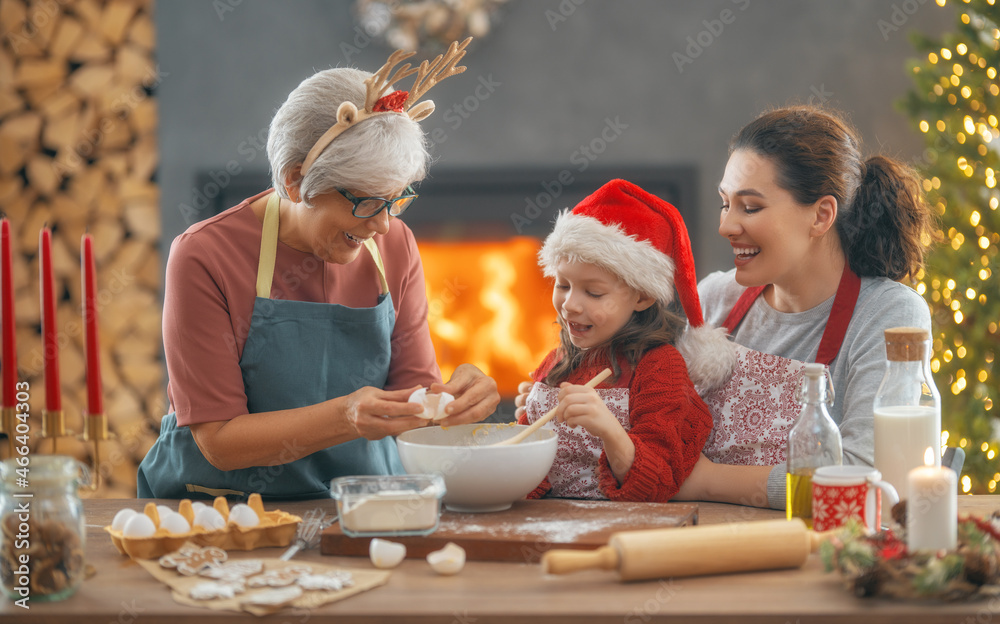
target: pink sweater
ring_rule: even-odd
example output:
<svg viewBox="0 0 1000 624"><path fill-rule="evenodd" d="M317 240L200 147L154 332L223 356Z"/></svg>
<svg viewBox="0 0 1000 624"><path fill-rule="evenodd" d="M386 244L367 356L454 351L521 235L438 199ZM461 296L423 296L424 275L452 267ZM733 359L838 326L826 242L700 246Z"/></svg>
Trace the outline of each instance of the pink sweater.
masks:
<svg viewBox="0 0 1000 624"><path fill-rule="evenodd" d="M239 364L248 333L256 295L256 280L262 225L249 205L270 189L190 228L173 241L167 265L163 320L163 339L169 379L168 398L179 425L232 419L249 411ZM413 234L405 224L396 219L387 234L374 236L383 260L397 320L392 337L392 359L385 389L395 389L441 381L427 323L428 306L422 266ZM278 241L271 298L278 299L340 304L350 307L370 307L376 304L379 288L377 270L371 256L363 250L356 260L346 265L327 263L311 254L298 251Z"/></svg>

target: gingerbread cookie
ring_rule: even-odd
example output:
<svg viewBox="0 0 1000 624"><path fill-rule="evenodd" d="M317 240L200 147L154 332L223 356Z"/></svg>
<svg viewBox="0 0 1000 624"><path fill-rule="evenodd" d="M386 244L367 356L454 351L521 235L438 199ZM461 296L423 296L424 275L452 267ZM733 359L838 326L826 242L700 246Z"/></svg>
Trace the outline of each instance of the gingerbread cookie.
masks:
<svg viewBox="0 0 1000 624"><path fill-rule="evenodd" d="M298 577L296 582L303 590L328 590L337 591L354 585L354 581L353 577L349 572L343 571L335 571L323 574L305 574Z"/></svg>
<svg viewBox="0 0 1000 624"><path fill-rule="evenodd" d="M237 582L223 581L204 581L194 586L189 590L188 594L192 599L197 600L230 599L245 591L245 583L241 581Z"/></svg>
<svg viewBox="0 0 1000 624"><path fill-rule="evenodd" d="M199 572L198 575L222 581L244 581L248 577L261 573L263 569L263 561L259 559L246 559L231 561L206 567Z"/></svg>
<svg viewBox="0 0 1000 624"><path fill-rule="evenodd" d="M267 571L262 574L250 577L247 582L250 587L284 587L294 584L300 576L312 573L311 567L304 565L291 565L285 567Z"/></svg>
<svg viewBox="0 0 1000 624"><path fill-rule="evenodd" d="M175 552L160 557L159 561L160 565L166 568L174 568L182 575L191 576L197 574L206 567L217 565L227 560L227 553L220 548L211 546L207 547L201 547L187 543Z"/></svg>

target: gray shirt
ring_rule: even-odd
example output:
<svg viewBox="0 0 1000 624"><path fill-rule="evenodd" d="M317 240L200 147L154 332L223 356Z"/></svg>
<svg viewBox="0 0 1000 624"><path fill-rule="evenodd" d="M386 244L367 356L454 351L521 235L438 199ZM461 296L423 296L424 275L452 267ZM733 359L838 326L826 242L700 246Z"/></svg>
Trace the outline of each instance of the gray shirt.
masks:
<svg viewBox="0 0 1000 624"><path fill-rule="evenodd" d="M929 306L912 288L885 278L862 278L858 301L838 355L830 365L836 401L829 411L842 433L844 464L874 465L873 401L885 370L886 356L883 331L888 328L906 326L931 330ZM833 304L834 296L806 312L784 313L773 309L762 297L758 297L735 332L734 341L751 349L800 361L814 362L822 335ZM712 273L699 283L699 292L706 324L720 327L745 288L736 283L734 270ZM786 466L782 463L770 472L767 486L769 505L777 510L785 507Z"/></svg>

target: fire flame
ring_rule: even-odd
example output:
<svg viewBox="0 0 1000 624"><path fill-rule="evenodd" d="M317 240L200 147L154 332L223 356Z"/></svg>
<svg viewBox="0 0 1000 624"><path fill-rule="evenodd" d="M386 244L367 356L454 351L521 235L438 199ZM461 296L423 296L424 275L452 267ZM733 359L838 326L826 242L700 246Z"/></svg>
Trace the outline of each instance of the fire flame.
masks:
<svg viewBox="0 0 1000 624"><path fill-rule="evenodd" d="M459 364L466 363L474 364L496 380L501 396L516 396L518 383L525 381L549 351L558 345L558 328L551 302L551 283L543 276L536 258L542 242L531 237L516 237L505 241L448 242L418 241L425 277L429 305L428 320L432 339L443 378L447 380Z"/></svg>

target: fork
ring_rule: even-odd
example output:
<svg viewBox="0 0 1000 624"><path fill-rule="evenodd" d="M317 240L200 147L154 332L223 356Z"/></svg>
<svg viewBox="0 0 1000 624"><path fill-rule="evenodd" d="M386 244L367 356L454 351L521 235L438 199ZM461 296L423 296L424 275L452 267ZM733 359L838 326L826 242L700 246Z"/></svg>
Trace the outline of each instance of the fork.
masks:
<svg viewBox="0 0 1000 624"><path fill-rule="evenodd" d="M296 537L294 543L280 556L280 560L286 561L291 559L299 550L311 548L316 546L319 540L319 531L333 523L335 517L326 522L326 512L319 508L315 508L305 513L297 531Z"/></svg>

